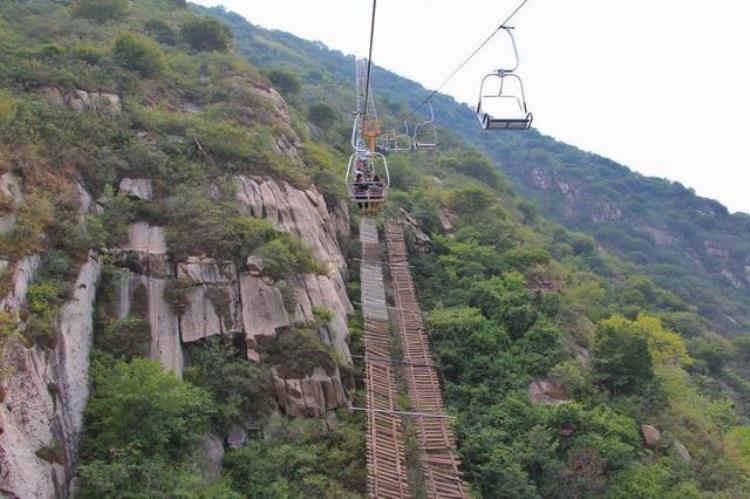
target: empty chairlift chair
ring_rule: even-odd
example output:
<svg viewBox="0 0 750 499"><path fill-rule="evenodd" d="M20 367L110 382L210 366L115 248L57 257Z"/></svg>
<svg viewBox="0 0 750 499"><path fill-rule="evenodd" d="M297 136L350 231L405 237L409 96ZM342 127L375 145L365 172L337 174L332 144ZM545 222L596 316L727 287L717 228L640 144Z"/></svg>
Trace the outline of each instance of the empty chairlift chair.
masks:
<svg viewBox="0 0 750 499"><path fill-rule="evenodd" d="M479 100L476 110L477 117L485 130L499 129L504 130L526 130L530 128L533 120L533 115L527 109L522 79L515 72L519 65L519 57L512 27L501 27L509 35L515 61L512 68L502 68L486 75L482 80L480 88Z"/></svg>
<svg viewBox="0 0 750 499"><path fill-rule="evenodd" d="M411 137L409 131L408 123L404 122L404 132L401 134L395 126L391 127L388 132L384 137L383 145L382 149L388 153L403 153L412 151Z"/></svg>
<svg viewBox="0 0 750 499"><path fill-rule="evenodd" d="M437 149L438 143L436 129L434 125L434 110L431 102L428 102L430 118L427 120L414 126L413 146L416 151L423 150L431 151Z"/></svg>

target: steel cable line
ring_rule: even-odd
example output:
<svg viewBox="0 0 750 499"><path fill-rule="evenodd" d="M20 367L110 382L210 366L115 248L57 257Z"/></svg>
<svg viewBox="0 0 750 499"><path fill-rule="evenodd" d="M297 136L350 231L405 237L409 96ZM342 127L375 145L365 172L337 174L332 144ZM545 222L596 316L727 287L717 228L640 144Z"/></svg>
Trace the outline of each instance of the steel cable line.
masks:
<svg viewBox="0 0 750 499"><path fill-rule="evenodd" d="M370 78L372 62L372 57L374 41L377 0L373 0L373 4L371 18L369 50L365 86L365 95L363 117L363 124L365 123L367 115L370 87Z"/></svg>
<svg viewBox="0 0 750 499"><path fill-rule="evenodd" d="M407 114L397 121L405 121L425 105L459 72L463 69L474 56L491 41L497 33L501 31L506 24L522 9L529 0L523 0L499 26L472 52L454 71L450 73L448 77L418 105L415 107Z"/></svg>

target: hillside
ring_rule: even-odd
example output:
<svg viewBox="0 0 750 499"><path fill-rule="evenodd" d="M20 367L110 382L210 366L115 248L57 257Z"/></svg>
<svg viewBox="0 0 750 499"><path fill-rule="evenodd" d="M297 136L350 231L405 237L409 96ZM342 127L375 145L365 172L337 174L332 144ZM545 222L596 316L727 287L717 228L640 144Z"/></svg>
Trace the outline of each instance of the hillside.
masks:
<svg viewBox="0 0 750 499"><path fill-rule="evenodd" d="M33 0L0 2L0 444L0 495L12 497L181 497L191 498L362 497L366 494L365 416L348 408L365 406L360 271L359 212L345 200L341 176L349 151L353 59L288 35L260 30L235 15L191 7L180 0L77 0L67 3ZM750 397L750 342L746 336L729 341L686 299L643 274L646 268L595 244L593 239L546 218L479 148L464 140L459 127L441 130L440 154L391 155L392 192L381 216L364 224L372 233L397 221L409 232L409 257L447 408L451 415L466 479L476 497L744 497L750 495ZM376 99L386 118L402 107L403 92L419 93L420 87L376 68ZM409 490L425 498L425 480L412 419L402 420ZM413 410L407 387L398 385L395 402L403 412ZM463 109L443 96L447 109ZM233 33L214 16L231 23Z"/></svg>
<svg viewBox="0 0 750 499"><path fill-rule="evenodd" d="M750 331L750 215L730 213L718 202L700 197L680 184L662 179L645 177L601 156L583 151L533 131L522 134L482 133L471 110L447 96L439 94L433 98L437 123L457 137L488 155L513 182L515 188L535 202L545 216L575 230L595 236L596 242L631 263L658 283L690 303L719 330L733 334ZM308 103L326 96L342 116L347 116L352 97L347 85L353 77L353 57L283 32L265 30L247 23L241 17L216 9L212 12L231 24L237 36L236 49L259 67L270 68L291 67L306 84L303 98ZM428 92L423 86L375 66L373 87L382 109L392 118L420 102Z"/></svg>

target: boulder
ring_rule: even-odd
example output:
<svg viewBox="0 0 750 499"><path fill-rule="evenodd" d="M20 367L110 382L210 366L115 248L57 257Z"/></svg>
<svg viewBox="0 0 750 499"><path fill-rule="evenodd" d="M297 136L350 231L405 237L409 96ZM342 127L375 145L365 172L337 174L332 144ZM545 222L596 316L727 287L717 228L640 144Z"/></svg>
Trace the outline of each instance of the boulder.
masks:
<svg viewBox="0 0 750 499"><path fill-rule="evenodd" d="M647 446L653 447L659 443L661 436L660 432L655 426L648 424L642 424L640 428L644 440Z"/></svg>
<svg viewBox="0 0 750 499"><path fill-rule="evenodd" d="M681 459L687 463L689 463L693 460L688 450L679 440L674 440L674 448L676 452Z"/></svg>
<svg viewBox="0 0 750 499"><path fill-rule="evenodd" d="M145 178L123 178L120 182L118 190L119 194L138 199L147 200L153 200L153 193L152 180Z"/></svg>
<svg viewBox="0 0 750 499"><path fill-rule="evenodd" d="M532 382L529 386L528 390L530 401L535 405L545 404L548 405L558 405L569 401L562 386L555 380L545 378Z"/></svg>
<svg viewBox="0 0 750 499"><path fill-rule="evenodd" d="M221 437L217 434L212 432L206 435L201 446L201 453L205 461L206 469L209 478L213 480L218 480L221 475L223 458L225 453L223 443Z"/></svg>
<svg viewBox="0 0 750 499"><path fill-rule="evenodd" d="M97 111L112 115L116 115L121 113L122 109L121 101L119 96L115 94L103 92L90 92L80 89L75 89L64 96L65 102L77 111Z"/></svg>
<svg viewBox="0 0 750 499"><path fill-rule="evenodd" d="M231 427L226 440L229 447L233 449L240 447L246 443L248 438L247 433L244 428L236 424Z"/></svg>
<svg viewBox="0 0 750 499"><path fill-rule="evenodd" d="M348 400L338 370L333 375L329 375L320 367L314 370L312 375L301 378L282 378L278 376L273 377L280 405L288 415L298 417L313 417L324 418L329 411L348 406Z"/></svg>

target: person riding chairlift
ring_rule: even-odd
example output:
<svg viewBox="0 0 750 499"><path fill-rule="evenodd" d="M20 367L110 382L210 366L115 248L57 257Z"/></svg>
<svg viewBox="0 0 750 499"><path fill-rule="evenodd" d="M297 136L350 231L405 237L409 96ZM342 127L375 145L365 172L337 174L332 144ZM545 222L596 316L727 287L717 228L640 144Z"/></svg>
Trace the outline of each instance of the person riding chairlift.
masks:
<svg viewBox="0 0 750 499"><path fill-rule="evenodd" d="M376 174L372 179L372 180L369 184L369 193L371 198L375 198L380 199L383 195L383 184L380 180L379 176Z"/></svg>
<svg viewBox="0 0 750 499"><path fill-rule="evenodd" d="M371 184L367 181L362 173L357 173L353 186L353 190L354 196L357 201L358 207L366 210L368 207L368 203L363 201L368 199L368 190Z"/></svg>

